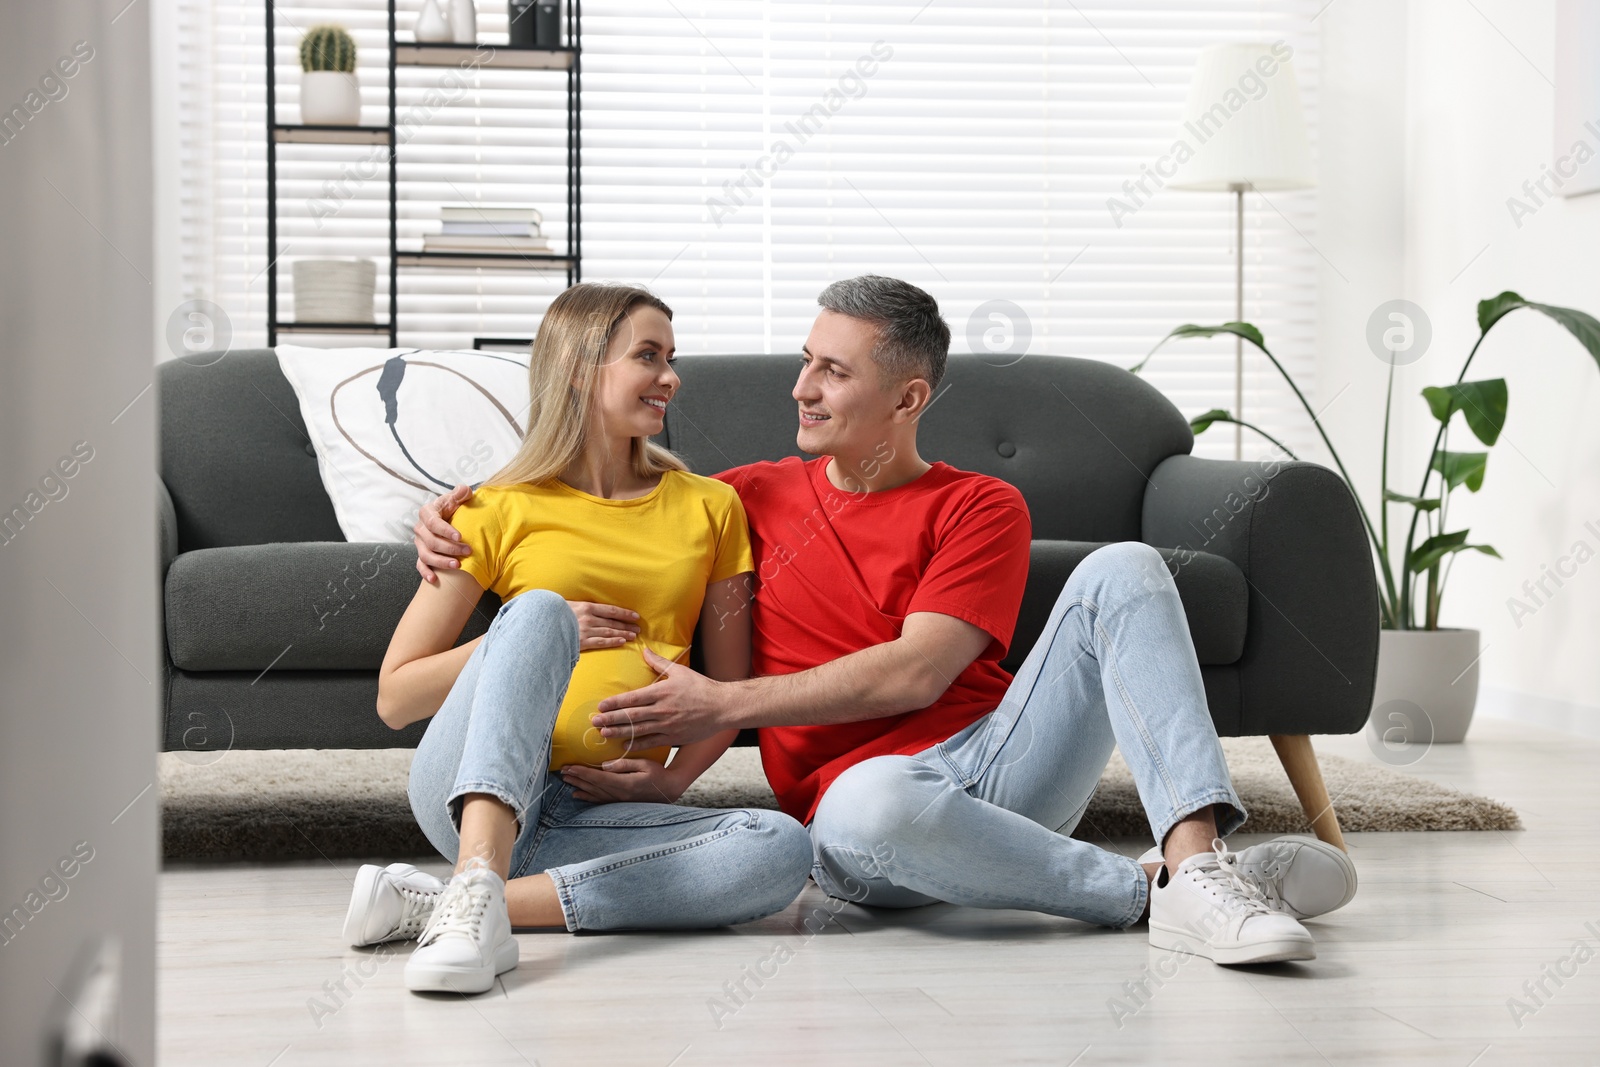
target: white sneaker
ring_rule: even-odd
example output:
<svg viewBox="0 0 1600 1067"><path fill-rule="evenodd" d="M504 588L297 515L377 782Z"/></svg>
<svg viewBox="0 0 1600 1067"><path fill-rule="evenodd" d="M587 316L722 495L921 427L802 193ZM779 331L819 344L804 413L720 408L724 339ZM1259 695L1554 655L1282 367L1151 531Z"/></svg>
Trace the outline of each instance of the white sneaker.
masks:
<svg viewBox="0 0 1600 1067"><path fill-rule="evenodd" d="M1270 910L1260 889L1237 870L1237 859L1220 840L1213 840L1214 852L1199 853L1184 860L1175 873L1163 866L1150 890L1150 940L1153 947L1203 956L1223 965L1244 965L1316 958L1313 936L1294 917Z"/></svg>
<svg viewBox="0 0 1600 1067"><path fill-rule="evenodd" d="M404 971L408 990L482 994L492 988L496 976L517 967L519 947L511 932L503 880L479 859L474 859L446 885Z"/></svg>
<svg viewBox="0 0 1600 1067"><path fill-rule="evenodd" d="M356 947L415 938L421 933L432 914L436 901L446 888L443 882L407 863L394 863L383 869L372 864L362 865L357 874L343 929L344 940Z"/></svg>
<svg viewBox="0 0 1600 1067"><path fill-rule="evenodd" d="M1227 860L1259 888L1269 909L1303 920L1329 913L1349 903L1357 891L1357 877L1355 865L1343 850L1310 836L1286 835L1227 854ZM1164 862L1158 846L1139 856L1140 864Z"/></svg>
<svg viewBox="0 0 1600 1067"><path fill-rule="evenodd" d="M1334 911L1350 902L1358 889L1355 864L1342 849L1309 836L1289 835L1248 847L1229 857L1236 860L1240 873L1261 889L1267 905L1275 911L1301 920Z"/></svg>

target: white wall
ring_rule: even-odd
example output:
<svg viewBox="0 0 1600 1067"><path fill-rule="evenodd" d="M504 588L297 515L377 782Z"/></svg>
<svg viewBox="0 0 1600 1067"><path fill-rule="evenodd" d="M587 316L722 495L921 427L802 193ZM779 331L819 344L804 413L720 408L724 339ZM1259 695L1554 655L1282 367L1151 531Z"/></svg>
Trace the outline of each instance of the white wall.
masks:
<svg viewBox="0 0 1600 1067"><path fill-rule="evenodd" d="M1454 377L1475 335L1474 304L1482 298L1511 288L1531 300L1575 307L1600 316L1600 195L1550 200L1518 228L1506 204L1553 159L1555 0L1477 0L1481 15L1452 1L1414 0L1410 14L1407 124L1413 171L1407 188L1408 276L1435 321L1434 349L1420 365L1431 381ZM1452 516L1452 528L1470 523L1474 539L1495 545L1505 562L1475 555L1460 561L1443 609L1445 623L1482 629L1484 686L1587 707L1600 718L1600 559L1582 567L1531 616L1514 622L1506 602L1582 539L1600 553L1600 536L1583 528L1590 521L1600 531L1600 369L1576 342L1542 315L1523 311L1493 329L1468 377L1506 377L1511 399L1505 430L1491 457L1483 491Z"/></svg>
<svg viewBox="0 0 1600 1067"><path fill-rule="evenodd" d="M1323 37L1318 174L1319 191L1318 250L1320 254L1317 389L1311 403L1319 412L1369 514L1377 521L1378 481L1386 366L1372 355L1365 340L1366 323L1374 308L1390 299L1415 297L1405 287L1405 197L1406 165L1404 109L1395 104L1405 96L1405 7L1388 0L1342 0L1329 6L1318 19ZM1307 457L1329 465L1325 449Z"/></svg>
<svg viewBox="0 0 1600 1067"><path fill-rule="evenodd" d="M1600 313L1600 195L1548 201L1517 227L1506 202L1552 161L1555 0L1414 0L1400 5L1341 0L1320 17L1324 35L1323 250L1350 282L1324 271L1319 338L1323 403L1346 381L1353 384L1328 412L1342 451L1372 508L1384 370L1362 338L1366 315L1380 301L1394 295L1418 302L1432 320L1430 352L1396 374L1397 436L1391 450L1394 488L1415 493L1435 425L1418 393L1423 386L1454 381L1476 336L1475 303L1508 288L1534 300ZM1506 377L1511 395L1508 419L1480 494L1456 491L1448 524L1498 548L1505 561L1469 553L1459 557L1443 603L1442 624L1482 630L1482 712L1510 714L1587 731L1600 728L1600 472L1600 368L1562 329L1526 310L1497 325L1473 362L1468 378ZM1513 595L1534 606L1522 589L1583 539L1597 554L1517 624L1506 605ZM1460 451L1480 447L1463 429L1449 443Z"/></svg>

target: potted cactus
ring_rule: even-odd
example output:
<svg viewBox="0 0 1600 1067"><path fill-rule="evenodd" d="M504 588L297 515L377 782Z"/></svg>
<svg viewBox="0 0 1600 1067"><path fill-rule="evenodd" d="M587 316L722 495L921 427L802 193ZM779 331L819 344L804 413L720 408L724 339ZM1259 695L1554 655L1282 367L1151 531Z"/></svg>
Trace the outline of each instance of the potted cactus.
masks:
<svg viewBox="0 0 1600 1067"><path fill-rule="evenodd" d="M334 24L322 24L308 30L300 45L302 73L300 102L303 123L310 125L359 125L361 106L359 87L354 75L357 51L354 40L344 27Z"/></svg>

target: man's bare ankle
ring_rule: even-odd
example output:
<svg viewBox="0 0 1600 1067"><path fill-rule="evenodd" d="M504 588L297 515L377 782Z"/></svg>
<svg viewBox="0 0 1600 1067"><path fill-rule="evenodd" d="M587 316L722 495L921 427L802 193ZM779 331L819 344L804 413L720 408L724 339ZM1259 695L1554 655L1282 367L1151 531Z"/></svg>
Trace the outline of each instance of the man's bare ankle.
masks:
<svg viewBox="0 0 1600 1067"><path fill-rule="evenodd" d="M1189 857L1212 850L1217 834L1217 826L1212 806L1187 815L1170 829L1161 850L1169 866L1174 870Z"/></svg>
<svg viewBox="0 0 1600 1067"><path fill-rule="evenodd" d="M1150 916L1150 894L1149 890L1153 890L1155 881L1163 864L1159 863L1145 863L1141 864L1147 878L1147 890L1145 907L1140 917L1141 922Z"/></svg>

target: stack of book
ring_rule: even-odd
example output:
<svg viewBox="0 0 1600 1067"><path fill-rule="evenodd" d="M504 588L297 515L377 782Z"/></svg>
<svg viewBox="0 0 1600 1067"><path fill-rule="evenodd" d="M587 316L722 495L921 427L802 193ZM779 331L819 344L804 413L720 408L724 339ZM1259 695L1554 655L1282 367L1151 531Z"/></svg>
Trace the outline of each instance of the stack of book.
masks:
<svg viewBox="0 0 1600 1067"><path fill-rule="evenodd" d="M441 210L442 232L425 235L423 250L429 252L484 253L549 253L549 242L541 233L542 215L532 206L460 204L443 206Z"/></svg>

